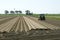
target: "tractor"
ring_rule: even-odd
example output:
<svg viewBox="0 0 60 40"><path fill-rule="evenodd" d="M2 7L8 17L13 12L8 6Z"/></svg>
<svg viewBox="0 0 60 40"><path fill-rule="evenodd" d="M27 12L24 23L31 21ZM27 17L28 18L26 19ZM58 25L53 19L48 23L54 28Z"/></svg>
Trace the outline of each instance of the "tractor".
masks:
<svg viewBox="0 0 60 40"><path fill-rule="evenodd" d="M45 14L40 14L39 19L40 20L45 20Z"/></svg>

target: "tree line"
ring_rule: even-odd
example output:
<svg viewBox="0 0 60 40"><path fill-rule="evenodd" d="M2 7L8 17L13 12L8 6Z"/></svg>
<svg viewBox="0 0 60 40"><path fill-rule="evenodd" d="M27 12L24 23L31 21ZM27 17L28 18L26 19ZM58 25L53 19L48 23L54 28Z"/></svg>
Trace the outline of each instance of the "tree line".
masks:
<svg viewBox="0 0 60 40"><path fill-rule="evenodd" d="M22 11L17 11L19 10L13 11L11 11L5 10L5 14L10 14L8 13L13 14L19 14L20 13L21 15Z"/></svg>
<svg viewBox="0 0 60 40"><path fill-rule="evenodd" d="M5 10L5 12L4 10L5 14L10 14L8 13L13 14L22 14L22 11L19 10L18 12L18 10L12 11ZM28 10L24 11L26 12L26 15L33 15L33 12L31 12Z"/></svg>

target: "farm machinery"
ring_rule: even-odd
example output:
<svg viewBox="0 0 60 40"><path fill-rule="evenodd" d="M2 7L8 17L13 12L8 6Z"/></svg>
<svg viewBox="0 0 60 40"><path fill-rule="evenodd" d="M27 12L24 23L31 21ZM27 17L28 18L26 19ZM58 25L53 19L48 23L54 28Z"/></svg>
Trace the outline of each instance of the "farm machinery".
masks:
<svg viewBox="0 0 60 40"><path fill-rule="evenodd" d="M39 19L40 20L45 20L45 14L40 14Z"/></svg>

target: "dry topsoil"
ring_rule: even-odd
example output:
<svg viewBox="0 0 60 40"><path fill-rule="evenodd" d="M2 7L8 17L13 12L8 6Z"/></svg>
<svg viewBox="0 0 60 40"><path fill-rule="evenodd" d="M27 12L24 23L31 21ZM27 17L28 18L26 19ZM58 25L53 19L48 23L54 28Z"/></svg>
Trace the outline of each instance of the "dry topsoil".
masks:
<svg viewBox="0 0 60 40"><path fill-rule="evenodd" d="M56 20L50 19L46 19L45 22L52 24L56 26L60 27L60 20Z"/></svg>

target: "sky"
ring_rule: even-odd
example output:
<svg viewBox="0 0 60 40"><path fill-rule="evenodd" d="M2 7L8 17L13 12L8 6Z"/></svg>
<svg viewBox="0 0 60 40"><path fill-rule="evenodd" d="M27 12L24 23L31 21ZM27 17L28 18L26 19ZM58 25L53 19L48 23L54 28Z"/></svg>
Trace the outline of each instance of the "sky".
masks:
<svg viewBox="0 0 60 40"><path fill-rule="evenodd" d="M24 14L26 10L30 10L32 12L37 14L42 13L60 13L60 0L0 0L0 13L2 13L3 15L4 11L4 10L8 10L9 11L14 10L12 11L16 10L20 10L23 11Z"/></svg>

